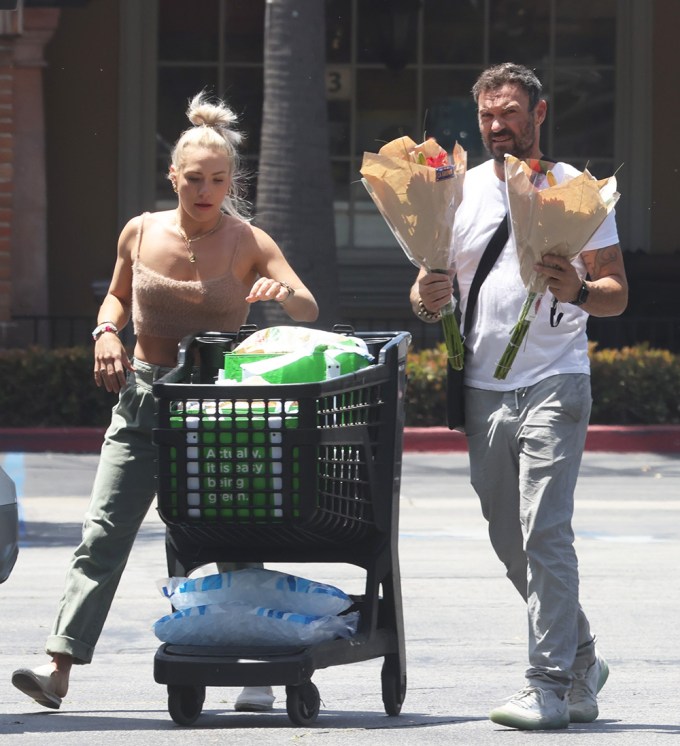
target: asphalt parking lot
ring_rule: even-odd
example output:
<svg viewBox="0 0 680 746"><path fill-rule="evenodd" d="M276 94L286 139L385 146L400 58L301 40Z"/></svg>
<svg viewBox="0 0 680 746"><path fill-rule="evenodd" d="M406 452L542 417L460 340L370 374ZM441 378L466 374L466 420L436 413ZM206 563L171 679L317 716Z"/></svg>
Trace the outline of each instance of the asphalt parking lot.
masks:
<svg viewBox="0 0 680 746"><path fill-rule="evenodd" d="M399 550L406 631L408 690L400 717L386 717L381 701L379 660L324 669L313 675L323 700L317 723L303 729L289 723L281 690L273 714L234 713L235 689L209 688L202 715L190 729L176 725L168 716L165 688L153 681L153 657L158 645L151 624L169 610L155 583L165 576L164 526L151 510L134 549L92 665L75 669L69 694L59 712L41 709L10 685L13 668L38 665L46 660L42 649L61 590L67 559L77 541L97 456L48 453L0 453L0 463L15 480L20 497L23 534L19 559L11 578L0 587L0 733L4 744L91 744L105 739L108 743L183 744L188 742L248 744L393 744L395 739L418 744L468 744L515 743L530 737L537 744L568 737L570 745L676 743L680 732L678 685L680 681L680 587L676 578L680 546L680 459L673 455L586 452L577 493L575 527L581 574L581 599L612 673L600 699L600 719L593 724L573 725L566 731L527 734L504 729L488 721L486 713L521 686L526 654L525 609L488 545L485 526L467 478L467 456L461 453L406 453L404 459ZM287 570L352 591L361 588L362 572L350 565L284 565Z"/></svg>

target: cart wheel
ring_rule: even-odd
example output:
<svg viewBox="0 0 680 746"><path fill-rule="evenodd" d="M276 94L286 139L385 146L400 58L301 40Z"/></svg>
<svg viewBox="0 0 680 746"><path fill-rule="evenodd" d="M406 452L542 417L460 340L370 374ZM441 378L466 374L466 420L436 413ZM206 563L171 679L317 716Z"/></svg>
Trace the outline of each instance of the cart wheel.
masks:
<svg viewBox="0 0 680 746"><path fill-rule="evenodd" d="M201 713L205 697L205 687L201 686L188 686L168 685L168 710L170 715L174 722L180 725L190 725L194 723Z"/></svg>
<svg viewBox="0 0 680 746"><path fill-rule="evenodd" d="M398 656L386 656L381 672L382 696L385 712L391 716L396 716L400 714L406 691L406 674L401 672L398 661Z"/></svg>
<svg viewBox="0 0 680 746"><path fill-rule="evenodd" d="M319 692L315 684L310 681L298 686L286 686L286 693L287 697L286 704L287 712L290 719L295 725L303 726L313 723L318 716L320 708L320 697Z"/></svg>

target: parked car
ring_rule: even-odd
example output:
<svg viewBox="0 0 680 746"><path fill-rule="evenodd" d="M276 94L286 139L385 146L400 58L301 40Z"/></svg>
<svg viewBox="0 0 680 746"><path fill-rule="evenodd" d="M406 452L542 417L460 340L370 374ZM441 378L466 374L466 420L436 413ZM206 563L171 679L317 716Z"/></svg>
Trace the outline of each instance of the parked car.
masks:
<svg viewBox="0 0 680 746"><path fill-rule="evenodd" d="M6 582L15 564L18 554L18 515L16 493L16 487L12 480L0 466L0 583Z"/></svg>

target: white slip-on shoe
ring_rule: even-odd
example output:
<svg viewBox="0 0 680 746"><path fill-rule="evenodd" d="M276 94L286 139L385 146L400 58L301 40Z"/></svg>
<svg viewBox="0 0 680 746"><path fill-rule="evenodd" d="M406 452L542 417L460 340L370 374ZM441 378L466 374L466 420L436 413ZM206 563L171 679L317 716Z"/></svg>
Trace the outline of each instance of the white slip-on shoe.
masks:
<svg viewBox="0 0 680 746"><path fill-rule="evenodd" d="M57 692L56 672L50 663L33 669L16 669L12 675L12 684L25 694L43 706L53 709L59 709L63 699Z"/></svg>
<svg viewBox="0 0 680 746"><path fill-rule="evenodd" d="M489 716L492 722L509 727L521 730L547 730L568 728L569 722L569 712L566 698L559 698L553 691L542 689L532 685L528 685L511 697L507 703L493 710Z"/></svg>
<svg viewBox="0 0 680 746"><path fill-rule="evenodd" d="M272 710L275 697L271 687L244 687L236 701L234 709L241 712L263 712Z"/></svg>
<svg viewBox="0 0 680 746"><path fill-rule="evenodd" d="M569 715L571 723L587 723L595 721L599 714L597 695L607 681L609 674L609 668L606 660L595 650L595 660L584 672L575 672L572 687L568 694Z"/></svg>

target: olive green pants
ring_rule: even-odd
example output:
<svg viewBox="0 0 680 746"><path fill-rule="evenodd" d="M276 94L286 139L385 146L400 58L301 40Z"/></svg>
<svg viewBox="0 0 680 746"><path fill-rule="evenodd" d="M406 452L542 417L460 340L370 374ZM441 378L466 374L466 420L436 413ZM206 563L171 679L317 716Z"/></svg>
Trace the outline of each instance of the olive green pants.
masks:
<svg viewBox="0 0 680 746"><path fill-rule="evenodd" d="M135 372L131 372L114 408L110 425L106 432L89 505L84 521L81 542L71 559L66 578L65 587L51 633L46 642L46 652L51 655L58 653L72 656L75 663L90 663L138 531L155 497L155 469L156 449L152 442L152 429L155 425L156 402L152 392L152 383L170 370L134 360ZM250 565L233 565L229 567L221 564L220 571Z"/></svg>

